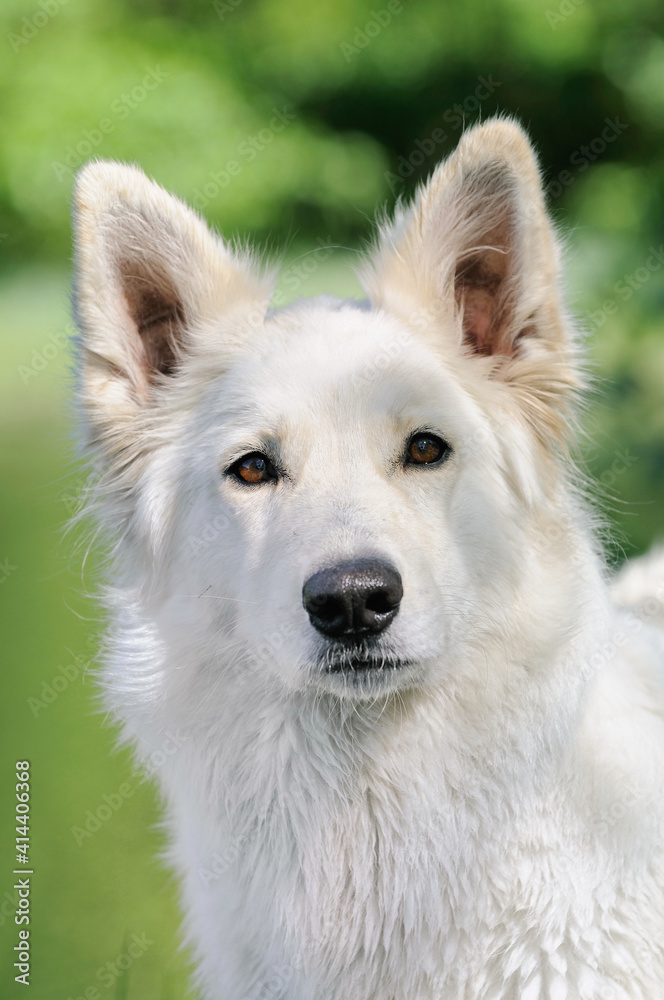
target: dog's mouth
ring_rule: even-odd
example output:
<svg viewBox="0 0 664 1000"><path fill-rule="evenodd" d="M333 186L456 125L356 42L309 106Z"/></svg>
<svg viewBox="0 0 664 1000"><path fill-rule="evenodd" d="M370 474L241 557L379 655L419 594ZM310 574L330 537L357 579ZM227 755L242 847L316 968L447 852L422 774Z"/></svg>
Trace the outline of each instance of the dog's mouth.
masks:
<svg viewBox="0 0 664 1000"><path fill-rule="evenodd" d="M328 660L323 666L323 671L328 674L352 674L387 673L403 668L409 664L405 661L381 657L359 657L345 656Z"/></svg>
<svg viewBox="0 0 664 1000"><path fill-rule="evenodd" d="M327 649L320 657L318 663L320 673L324 676L341 678L346 683L362 685L368 682L377 683L394 677L411 666L410 662L386 652L381 652L368 643L345 646L341 644L336 644Z"/></svg>

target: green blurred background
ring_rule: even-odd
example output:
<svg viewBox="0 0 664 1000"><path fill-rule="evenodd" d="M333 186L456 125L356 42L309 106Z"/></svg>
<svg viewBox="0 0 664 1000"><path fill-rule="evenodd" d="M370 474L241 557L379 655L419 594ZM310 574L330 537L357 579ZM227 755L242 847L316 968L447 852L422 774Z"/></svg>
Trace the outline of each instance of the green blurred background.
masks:
<svg viewBox="0 0 664 1000"><path fill-rule="evenodd" d="M226 235L253 239L286 258L280 300L323 290L359 294L351 269L357 249L370 234L373 211L408 193L456 143L463 126L502 110L519 116L541 152L552 213L567 236L570 301L587 334L598 386L586 420L585 462L599 483L604 508L618 532L612 559L642 551L660 534L664 475L664 9L658 0L464 0L361 0L4 0L0 14L0 414L1 494L0 593L4 662L0 771L0 996L21 997L25 988L14 983L13 801L14 761L28 758L32 766L32 997L161 1000L186 996L186 957L177 950L176 892L170 876L155 858L161 844L154 790L134 773L126 754L112 754L113 734L95 708L92 668L100 630L94 605L84 594L95 586L95 557L62 535L73 508L80 477L72 460L68 362L71 192L74 169L92 155L135 161L167 187L193 203ZM75 836L92 813L119 797L121 804L90 837ZM321 267L310 266L317 238L336 248Z"/></svg>

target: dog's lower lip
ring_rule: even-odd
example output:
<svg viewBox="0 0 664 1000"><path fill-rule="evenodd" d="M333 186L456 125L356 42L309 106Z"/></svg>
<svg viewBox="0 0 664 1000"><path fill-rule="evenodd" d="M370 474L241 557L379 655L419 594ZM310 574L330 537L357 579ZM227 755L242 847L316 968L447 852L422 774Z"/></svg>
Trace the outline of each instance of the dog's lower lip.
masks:
<svg viewBox="0 0 664 1000"><path fill-rule="evenodd" d="M400 661L392 661L365 659L357 659L340 661L336 663L329 664L325 671L329 673L357 673L373 671L379 672L389 670L395 670L406 665Z"/></svg>

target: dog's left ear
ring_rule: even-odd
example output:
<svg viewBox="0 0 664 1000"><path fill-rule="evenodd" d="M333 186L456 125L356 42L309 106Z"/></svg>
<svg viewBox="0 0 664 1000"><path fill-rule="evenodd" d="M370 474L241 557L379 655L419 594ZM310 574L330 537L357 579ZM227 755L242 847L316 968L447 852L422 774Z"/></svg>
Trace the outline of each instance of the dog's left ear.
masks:
<svg viewBox="0 0 664 1000"><path fill-rule="evenodd" d="M555 235L546 214L538 166L528 139L518 125L506 119L494 119L464 134L455 153L441 165L417 195L412 207L398 210L394 222L382 229L377 252L364 273L363 283L374 306L396 312L419 325L448 333L468 355L492 356L496 373L507 359L530 358L567 350L567 332L558 292L559 253Z"/></svg>

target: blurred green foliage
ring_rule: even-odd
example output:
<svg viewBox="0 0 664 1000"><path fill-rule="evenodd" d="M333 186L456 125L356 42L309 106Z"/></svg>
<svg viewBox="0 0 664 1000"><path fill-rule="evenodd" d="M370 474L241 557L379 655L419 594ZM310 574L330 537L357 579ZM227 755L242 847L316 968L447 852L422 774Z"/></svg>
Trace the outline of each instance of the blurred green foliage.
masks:
<svg viewBox="0 0 664 1000"><path fill-rule="evenodd" d="M79 998L96 983L102 999L161 1000L183 996L186 960L175 951L177 917L173 887L154 857L160 841L153 793L145 783L114 818L79 847L71 831L125 780L135 780L128 757L111 755L113 736L94 715L90 672L81 670L51 705L35 714L34 701L66 665L91 654L96 612L80 595L94 576L60 538L79 482L69 463L67 349L71 190L76 167L93 155L132 161L201 210L224 234L287 250L283 297L330 291L358 294L349 266L370 230L374 210L408 194L457 143L462 127L499 111L518 116L539 148L550 205L567 245L567 278L573 311L588 335L588 352L598 387L587 412L585 458L618 536L614 557L644 550L661 533L664 472L664 6L656 0L318 0L6 0L0 10L0 399L0 557L13 569L0 572L0 626L4 638L6 715L0 728L0 994L14 998L11 911L12 763L27 754L34 766L35 946L32 996L39 1000ZM156 943L110 986L102 986L98 970L121 954L132 934L145 932ZM309 272L303 264L317 237L339 248L321 268Z"/></svg>
<svg viewBox="0 0 664 1000"><path fill-rule="evenodd" d="M404 192L455 144L462 124L501 110L517 114L534 136L550 179L569 166L569 155L601 134L606 116L629 126L596 160L593 172L611 171L608 185L594 181L594 221L605 229L657 235L662 209L662 126L664 107L664 8L653 0L475 0L459 5L435 0L372 2L368 0L289 0L4 0L0 20L5 49L0 66L1 149L0 166L0 223L14 262L29 253L61 258L68 253L69 198L73 169L92 154L136 161L168 187L192 200L210 184L205 213L228 233L308 234L332 228L337 239L364 233L377 202L393 198L384 173L440 126L447 136L402 185ZM294 114L289 126L250 153L241 146L268 126L275 107ZM582 208L589 174L573 167L574 184L554 206ZM233 159L243 168L226 187L215 179ZM481 78L492 82L489 93L477 99ZM617 192L621 211L611 209Z"/></svg>

